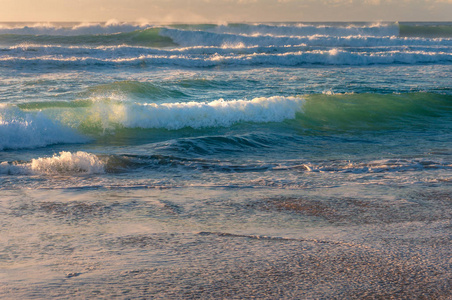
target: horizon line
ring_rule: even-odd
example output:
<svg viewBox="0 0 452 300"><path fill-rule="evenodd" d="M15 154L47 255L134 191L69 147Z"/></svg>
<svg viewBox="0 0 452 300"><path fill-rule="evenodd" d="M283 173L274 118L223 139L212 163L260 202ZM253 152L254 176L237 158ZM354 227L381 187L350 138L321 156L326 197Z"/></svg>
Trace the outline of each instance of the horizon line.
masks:
<svg viewBox="0 0 452 300"><path fill-rule="evenodd" d="M224 23L228 24L267 23L381 23L407 23L411 22L422 23L452 23L452 21L445 21L439 20L432 21L406 20L402 21L398 20L377 20L345 21L331 20L315 21L299 20L295 21L291 20L281 21L216 21L194 22L186 21L188 22L178 22L158 21L140 20L128 21L113 19L98 21L89 21L83 20L73 21L0 21L0 23L28 23L32 24L43 23L107 23L111 22L112 24L119 23L133 23L152 24L156 23L163 24L220 24Z"/></svg>

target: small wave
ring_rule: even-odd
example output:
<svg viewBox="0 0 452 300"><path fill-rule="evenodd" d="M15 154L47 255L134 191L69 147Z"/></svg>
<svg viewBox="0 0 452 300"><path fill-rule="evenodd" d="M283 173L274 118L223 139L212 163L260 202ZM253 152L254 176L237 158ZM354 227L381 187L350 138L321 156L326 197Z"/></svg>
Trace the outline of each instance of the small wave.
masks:
<svg viewBox="0 0 452 300"><path fill-rule="evenodd" d="M170 169L176 172L180 171L184 173L188 171L195 172L245 173L261 172L270 170L276 165L263 163L253 164L242 164L229 161L223 161L195 158L186 158L168 155L129 155L131 154L119 155L99 156L89 153L80 151L76 152L68 152L64 151L49 157L44 157L33 159L29 162L19 162L21 161L9 162L5 161L0 163L0 175L69 175L67 176L80 175L132 172L139 170L150 169L157 171L169 172Z"/></svg>
<svg viewBox="0 0 452 300"><path fill-rule="evenodd" d="M67 152L60 152L60 154L49 158L43 158L33 159L31 162L31 171L44 174L89 174L104 173L104 163L96 156L92 154L80 151L75 153Z"/></svg>
<svg viewBox="0 0 452 300"><path fill-rule="evenodd" d="M27 163L13 162L14 163L4 162L0 163L0 174L17 175L33 175L37 174L46 175L72 175L95 174L105 173L105 163L99 159L96 155L80 151L73 153L64 151L59 153L59 155L54 155L50 157L33 159L31 162Z"/></svg>
<svg viewBox="0 0 452 300"><path fill-rule="evenodd" d="M246 152L264 148L270 148L274 147L280 143L286 142L287 137L274 136L267 133L265 134L254 134L226 136L216 135L203 136L194 138L187 138L174 140L164 143L164 145L157 145L158 148L177 152L181 153L203 155L209 155L217 153L229 153ZM260 164L257 168L261 168Z"/></svg>
<svg viewBox="0 0 452 300"><path fill-rule="evenodd" d="M105 165L105 170L110 173L129 171L140 169L145 169L162 170L168 173L168 169L179 170L183 172L189 171L202 172L231 173L245 173L278 172L313 173L347 173L359 175L374 174L414 172L429 170L452 170L452 163L445 161L436 161L421 159L399 159L395 158L369 161L363 161L357 162L342 160L337 160L325 162L312 162L304 160L296 160L265 162L243 162L225 159L221 160L202 158L190 157L190 154L202 154L195 149L173 149L175 153L184 153L185 158L171 155L115 155L109 156ZM227 148L224 152L229 152Z"/></svg>
<svg viewBox="0 0 452 300"><path fill-rule="evenodd" d="M63 151L50 157L44 157L33 159L29 162L0 162L0 174L5 175L58 175L69 176L112 173L132 172L151 169L156 172L180 172L184 174L188 172L217 173L239 173L254 174L258 173L273 174L274 178L268 178L264 177L250 180L251 185L276 186L284 188L297 186L299 178L288 175L279 181L281 174L320 173L353 174L359 176L364 176L370 174L378 174L382 175L393 173L420 172L427 170L452 170L452 163L445 161L436 161L421 159L401 159L395 158L370 161L359 161L355 162L343 160L316 162L311 162L304 160L295 160L251 163L232 160L223 160L179 157L170 155L132 155L128 154L120 155L99 156L89 153L80 151L76 152L67 152ZM190 154L183 150L177 151L185 154Z"/></svg>
<svg viewBox="0 0 452 300"><path fill-rule="evenodd" d="M177 89L173 89L157 85L149 82L127 81L115 81L117 82L108 83L91 87L88 90L86 94L89 96L97 97L102 96L112 97L114 95L119 97L123 96L128 99L159 100L163 101L163 99L177 99L187 97L187 95Z"/></svg>
<svg viewBox="0 0 452 300"><path fill-rule="evenodd" d="M385 159L383 160L379 160L367 162L361 162L339 161L326 165L319 165L307 163L308 164L303 165L302 171L326 173L342 173L363 174L386 173L396 173L418 171L422 171L428 169L445 169L449 170L452 169L452 163L418 159ZM287 169L298 169L297 165L292 167L287 167ZM280 166L278 169L282 169Z"/></svg>

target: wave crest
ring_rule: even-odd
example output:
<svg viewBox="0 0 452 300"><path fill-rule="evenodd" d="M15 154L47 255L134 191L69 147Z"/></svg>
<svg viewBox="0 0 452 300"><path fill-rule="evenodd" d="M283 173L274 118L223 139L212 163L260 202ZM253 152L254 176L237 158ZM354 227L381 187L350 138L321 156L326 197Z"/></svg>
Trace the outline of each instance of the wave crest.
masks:
<svg viewBox="0 0 452 300"><path fill-rule="evenodd" d="M180 129L186 127L196 128L215 127L226 127L238 122L280 122L286 119L294 119L296 113L302 110L303 99L294 97L280 97L276 96L267 98L256 98L252 100L240 100L226 101L222 99L210 102L166 103L162 104L124 105L119 108L119 114L118 122L125 127L130 128L163 128L173 130Z"/></svg>
<svg viewBox="0 0 452 300"><path fill-rule="evenodd" d="M64 136L63 132L69 131L73 128L85 133L90 132L95 133L100 130L109 130L117 128L147 128L176 130L188 127L196 129L211 127L227 127L237 123L248 122L258 123L265 122L280 122L287 119L294 119L297 112L301 112L304 99L297 97L274 96L257 98L250 100L232 100L228 101L221 99L209 102L145 103L140 103L124 101L115 101L103 99L84 101L78 105L74 104L65 106L57 102L53 103L40 103L24 106L24 109L41 109L34 115L32 110L26 113L16 107L12 109L13 121L25 113L30 119L38 121L43 118L44 122L32 122L33 126L23 126L21 136L32 136L37 133L41 135L37 140L50 140L41 144L46 145L52 142L51 138ZM15 144L9 143L3 148L20 148L24 142ZM73 138L60 138L55 142L73 142ZM28 146L41 145L36 142ZM10 133L11 139L15 136ZM9 132L7 127L4 132ZM2 128L0 122L0 133Z"/></svg>

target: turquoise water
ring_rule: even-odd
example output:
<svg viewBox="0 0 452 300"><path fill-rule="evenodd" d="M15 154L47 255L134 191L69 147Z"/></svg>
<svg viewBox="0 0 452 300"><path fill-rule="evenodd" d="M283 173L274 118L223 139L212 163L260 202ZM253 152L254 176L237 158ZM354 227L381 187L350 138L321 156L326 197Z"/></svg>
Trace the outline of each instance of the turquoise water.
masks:
<svg viewBox="0 0 452 300"><path fill-rule="evenodd" d="M9 23L0 25L0 212L1 216L0 265L1 296L7 298L79 297L120 298L152 297L175 298L220 297L301 298L421 297L428 295L445 299L450 296L450 265L452 154L452 25L448 23L316 23L200 25L80 24L29 24Z"/></svg>

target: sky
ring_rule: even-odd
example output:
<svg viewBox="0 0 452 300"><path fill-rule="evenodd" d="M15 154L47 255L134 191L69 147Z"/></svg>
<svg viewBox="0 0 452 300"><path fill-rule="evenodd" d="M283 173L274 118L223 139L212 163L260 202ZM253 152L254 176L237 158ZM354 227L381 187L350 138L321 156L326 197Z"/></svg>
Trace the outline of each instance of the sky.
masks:
<svg viewBox="0 0 452 300"><path fill-rule="evenodd" d="M310 21L452 21L452 0L0 0L0 22L93 22L113 20L122 21L127 21L175 23L186 23L259 22Z"/></svg>

